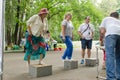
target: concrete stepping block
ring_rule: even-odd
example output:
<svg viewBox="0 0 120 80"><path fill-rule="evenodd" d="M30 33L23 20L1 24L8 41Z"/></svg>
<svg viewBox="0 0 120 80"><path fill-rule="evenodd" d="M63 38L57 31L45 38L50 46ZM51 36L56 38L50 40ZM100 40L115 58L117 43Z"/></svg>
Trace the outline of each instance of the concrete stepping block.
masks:
<svg viewBox="0 0 120 80"><path fill-rule="evenodd" d="M74 69L78 68L78 61L76 60L65 60L64 63L64 69Z"/></svg>
<svg viewBox="0 0 120 80"><path fill-rule="evenodd" d="M29 68L29 74L34 77L38 77L47 76L52 74L52 65L43 64L45 65L32 64L34 65L30 65Z"/></svg>
<svg viewBox="0 0 120 80"><path fill-rule="evenodd" d="M85 60L85 65L88 66L92 67L96 66L97 62L98 61L100 61L95 58L88 58L86 59Z"/></svg>

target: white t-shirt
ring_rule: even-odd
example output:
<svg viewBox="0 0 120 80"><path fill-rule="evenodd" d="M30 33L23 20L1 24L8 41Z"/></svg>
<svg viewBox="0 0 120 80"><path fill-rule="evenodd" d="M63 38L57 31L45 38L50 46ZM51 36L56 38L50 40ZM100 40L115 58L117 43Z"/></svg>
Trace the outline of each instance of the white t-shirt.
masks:
<svg viewBox="0 0 120 80"><path fill-rule="evenodd" d="M100 28L103 27L107 30L106 31L105 36L113 34L120 35L120 20L117 19L112 17L107 17L105 18L104 18L100 26Z"/></svg>
<svg viewBox="0 0 120 80"><path fill-rule="evenodd" d="M43 31L48 30L48 23L46 18L44 18L43 23L41 17L37 14L35 15L34 15L31 17L30 18L27 22L27 26L30 26L31 28L32 34L37 37L39 37L39 36L44 34Z"/></svg>
<svg viewBox="0 0 120 80"><path fill-rule="evenodd" d="M89 40L92 39L92 32L94 32L94 28L92 24L89 23L89 27L88 27L88 24L85 23L83 23L79 26L78 31L82 33L83 36L85 37L86 40ZM87 28L88 27L88 28ZM87 29L87 30L86 29ZM86 30L86 31L85 30Z"/></svg>
<svg viewBox="0 0 120 80"><path fill-rule="evenodd" d="M69 36L72 37L73 29L74 28L72 22L71 21L63 20L62 22L62 26L66 27L65 28L65 36Z"/></svg>

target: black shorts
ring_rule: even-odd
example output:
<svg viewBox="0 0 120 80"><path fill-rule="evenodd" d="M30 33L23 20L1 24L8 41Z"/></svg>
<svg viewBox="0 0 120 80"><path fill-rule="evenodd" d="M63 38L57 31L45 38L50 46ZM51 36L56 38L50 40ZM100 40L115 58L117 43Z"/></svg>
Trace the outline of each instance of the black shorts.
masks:
<svg viewBox="0 0 120 80"><path fill-rule="evenodd" d="M84 39L81 39L81 41L82 49L86 49L87 46L87 49L91 49L92 47L92 39L88 40Z"/></svg>

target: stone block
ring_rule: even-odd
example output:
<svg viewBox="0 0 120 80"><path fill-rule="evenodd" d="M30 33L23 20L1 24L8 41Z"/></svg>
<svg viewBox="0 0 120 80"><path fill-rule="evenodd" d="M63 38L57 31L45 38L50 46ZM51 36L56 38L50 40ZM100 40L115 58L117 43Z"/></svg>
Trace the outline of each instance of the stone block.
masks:
<svg viewBox="0 0 120 80"><path fill-rule="evenodd" d="M64 63L64 69L74 69L78 68L78 61L76 60L65 60Z"/></svg>
<svg viewBox="0 0 120 80"><path fill-rule="evenodd" d="M29 68L29 74L34 77L38 77L47 76L52 74L52 65L45 65L47 64L42 65L34 64L35 65L30 65Z"/></svg>
<svg viewBox="0 0 120 80"><path fill-rule="evenodd" d="M89 58L85 59L85 65L88 66L92 66L90 67L96 66L97 62L97 59L95 58Z"/></svg>

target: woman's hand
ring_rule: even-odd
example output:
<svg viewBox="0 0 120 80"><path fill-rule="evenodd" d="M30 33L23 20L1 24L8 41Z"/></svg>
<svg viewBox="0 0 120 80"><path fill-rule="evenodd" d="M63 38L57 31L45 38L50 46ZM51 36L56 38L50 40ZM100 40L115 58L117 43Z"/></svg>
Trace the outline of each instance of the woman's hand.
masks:
<svg viewBox="0 0 120 80"><path fill-rule="evenodd" d="M65 41L65 37L63 35L62 40L64 43Z"/></svg>

